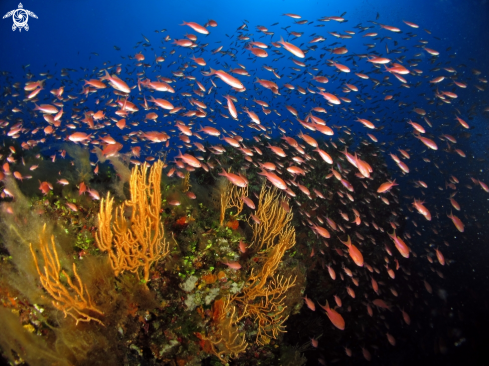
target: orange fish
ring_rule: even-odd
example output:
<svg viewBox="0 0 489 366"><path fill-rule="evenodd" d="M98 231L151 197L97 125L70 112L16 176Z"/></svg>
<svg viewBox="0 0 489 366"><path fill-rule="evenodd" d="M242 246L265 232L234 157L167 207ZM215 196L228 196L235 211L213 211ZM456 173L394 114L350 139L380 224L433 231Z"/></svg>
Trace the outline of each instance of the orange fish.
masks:
<svg viewBox="0 0 489 366"><path fill-rule="evenodd" d="M413 203L413 205L417 210L420 213L429 221L431 221L431 214L429 210L423 205L424 201L418 201L415 199Z"/></svg>
<svg viewBox="0 0 489 366"><path fill-rule="evenodd" d="M247 249L247 247L245 243L241 240L240 239L239 245L239 249L241 253L246 253Z"/></svg>
<svg viewBox="0 0 489 366"><path fill-rule="evenodd" d="M210 76L214 75L218 77L228 85L237 89L244 89L244 87L242 83L236 78L230 75L222 70L215 70L211 68L210 73L205 74L206 76Z"/></svg>
<svg viewBox="0 0 489 366"><path fill-rule="evenodd" d="M345 330L345 322L342 316L335 310L330 308L330 307L327 300L324 306L320 305L326 312L326 314L332 323L335 327L341 330Z"/></svg>
<svg viewBox="0 0 489 366"><path fill-rule="evenodd" d="M102 77L102 80L108 80L110 85L115 89L127 94L128 94L132 91L131 90L127 84L122 80L118 77L116 75L112 76L105 70L106 75Z"/></svg>
<svg viewBox="0 0 489 366"><path fill-rule="evenodd" d="M335 280L336 278L336 274L333 268L329 265L326 267L328 268L328 272L332 280Z"/></svg>
<svg viewBox="0 0 489 366"><path fill-rule="evenodd" d="M401 310L404 322L408 325L410 325L411 320L409 315L403 310Z"/></svg>
<svg viewBox="0 0 489 366"><path fill-rule="evenodd" d="M282 44L286 50L293 54L295 56L301 58L305 58L305 55L303 51L298 47L288 42L284 41L282 37L281 36L281 40L278 43Z"/></svg>
<svg viewBox="0 0 489 366"><path fill-rule="evenodd" d="M328 230L322 227L316 225L312 225L311 227L314 232L319 235L323 237L324 238L330 238L330 234Z"/></svg>
<svg viewBox="0 0 489 366"><path fill-rule="evenodd" d="M415 137L425 144L428 147L433 150L438 150L438 148L435 142L432 140L428 138L423 137L415 134Z"/></svg>
<svg viewBox="0 0 489 366"><path fill-rule="evenodd" d="M350 236L348 236L348 238L346 242L344 242L340 239L339 239L342 243L348 247L350 256L356 265L362 267L364 263L363 255L362 254L357 247L353 244L351 242Z"/></svg>
<svg viewBox="0 0 489 366"><path fill-rule="evenodd" d="M254 209L255 209L255 205L253 201L250 198L243 196L241 197L243 201L249 208Z"/></svg>
<svg viewBox="0 0 489 366"><path fill-rule="evenodd" d="M264 176L276 187L280 189L285 190L287 189L287 186L284 180L275 174L270 172L268 172L263 169L262 170L260 173L257 174Z"/></svg>
<svg viewBox="0 0 489 366"><path fill-rule="evenodd" d="M221 174L220 172L219 175L226 177L231 183L239 187L245 187L249 184L248 183L247 179L241 176L231 173L226 172L223 168L223 170Z"/></svg>
<svg viewBox="0 0 489 366"><path fill-rule="evenodd" d="M311 299L307 298L307 294L304 298L304 299L306 303L306 304L310 310L315 311L315 305L313 301Z"/></svg>
<svg viewBox="0 0 489 366"><path fill-rule="evenodd" d="M382 193L387 192L394 186L396 186L399 185L395 183L395 180L391 181L389 181L385 183L381 184L377 191L377 193Z"/></svg>
<svg viewBox="0 0 489 366"><path fill-rule="evenodd" d="M394 229L394 233L388 235L392 238L396 247L401 254L404 258L409 258L409 254L410 250L409 248L399 236L396 236L396 233Z"/></svg>
<svg viewBox="0 0 489 366"><path fill-rule="evenodd" d="M222 262L222 263L227 265L228 267L232 269L237 270L241 269L241 264L238 262Z"/></svg>
<svg viewBox="0 0 489 366"><path fill-rule="evenodd" d="M448 218L452 219L452 221L457 229L461 232L464 232L464 225L460 219L456 216L451 213L451 215L447 215Z"/></svg>
<svg viewBox="0 0 489 366"><path fill-rule="evenodd" d="M435 250L436 254L438 260L441 265L445 265L445 259L443 255L439 249L437 249Z"/></svg>
<svg viewBox="0 0 489 366"><path fill-rule="evenodd" d="M209 33L209 32L206 28L202 26L197 23L193 22L187 22L183 21L183 24L180 25L186 25L190 27L195 31L202 34L208 35Z"/></svg>

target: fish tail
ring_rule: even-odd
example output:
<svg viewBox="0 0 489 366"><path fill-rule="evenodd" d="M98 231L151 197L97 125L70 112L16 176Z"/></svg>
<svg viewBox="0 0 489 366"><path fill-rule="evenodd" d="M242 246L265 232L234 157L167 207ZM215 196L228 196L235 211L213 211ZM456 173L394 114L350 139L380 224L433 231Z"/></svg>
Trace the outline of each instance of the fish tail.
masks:
<svg viewBox="0 0 489 366"><path fill-rule="evenodd" d="M227 174L227 173L223 167L220 168L222 168L222 172L220 173L217 174L221 176L226 176Z"/></svg>
<svg viewBox="0 0 489 366"><path fill-rule="evenodd" d="M106 75L101 77L101 80L111 80L110 74L109 74L107 70L104 70L106 74Z"/></svg>

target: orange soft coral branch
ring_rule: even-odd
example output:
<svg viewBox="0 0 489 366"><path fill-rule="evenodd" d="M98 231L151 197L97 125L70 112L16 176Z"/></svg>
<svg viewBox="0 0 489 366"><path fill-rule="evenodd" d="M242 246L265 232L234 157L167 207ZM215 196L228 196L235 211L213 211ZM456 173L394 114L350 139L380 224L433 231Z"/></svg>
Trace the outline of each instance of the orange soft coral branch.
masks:
<svg viewBox="0 0 489 366"><path fill-rule="evenodd" d="M220 224L222 227L225 217L225 213L227 209L234 208L237 210L234 216L238 216L242 211L244 206L244 202L243 197L248 197L248 186L244 187L239 187L233 184L226 180L225 186L222 189L220 196L221 209L220 216Z"/></svg>
<svg viewBox="0 0 489 366"><path fill-rule="evenodd" d="M249 221L253 229L253 236L251 246L255 247L257 251L261 250L264 245L267 249L277 245L277 239L285 228L289 227L293 216L292 212L286 212L280 203L280 201L286 200L284 196L278 193L276 188L267 188L264 183L259 196L258 207L254 214L258 218L259 222ZM292 247L295 243L295 240L292 244Z"/></svg>
<svg viewBox="0 0 489 366"><path fill-rule="evenodd" d="M245 335L239 332L237 324L243 316L239 317L236 314L236 310L235 306L232 306L229 297L225 300L216 300L213 307L214 311L212 328L207 336L200 334L198 336L201 340L209 342L203 346L208 349L209 353L216 355L222 363L226 364L229 360L229 358L235 358L239 356L239 354L245 351L248 345L245 339Z"/></svg>
<svg viewBox="0 0 489 366"><path fill-rule="evenodd" d="M261 268L257 271L252 270L241 293L235 296L234 300L244 305L243 316L253 318L258 326L256 341L260 345L267 344L273 338L277 338L280 332L286 332L283 324L287 318L284 314L286 292L295 285L296 278L291 276L287 277L275 275L286 251L295 245L295 229L291 224L292 214L285 211L278 201L283 198L275 188L269 189L264 185L259 196L258 208L255 214L259 219L261 223L253 223L253 244L257 250L266 247L265 251L261 254L264 258L264 262Z"/></svg>
<svg viewBox="0 0 489 366"><path fill-rule="evenodd" d="M108 252L110 264L116 276L126 270L135 273L139 276L139 269L143 268L143 279L146 284L149 280L150 266L169 252L169 246L164 237L164 228L160 219L161 199L160 185L163 162L158 161L150 169L149 177L147 177L148 164L144 163L141 167L134 167L131 173L130 184L131 199L126 201L115 210L115 219L112 223L113 198L108 194L107 198L102 200L98 217L99 221L99 228L96 234L96 243L101 250ZM132 208L129 222L125 219L124 214L126 208Z"/></svg>
<svg viewBox="0 0 489 366"><path fill-rule="evenodd" d="M66 272L61 270L58 254L55 246L54 235L51 236L51 249L49 246L45 237L46 224L44 225L42 233L40 236L40 248L44 263L43 271L40 269L37 257L31 243L30 248L40 279L42 285L45 289L54 299L52 303L55 308L64 312L65 316L69 315L75 319L77 324L80 322L88 322L92 320L104 325L100 320L89 315L88 312L94 312L103 315L103 312L97 309L94 305L89 294L86 289L79 276L76 269L76 265L73 262L73 272L78 284L74 285L71 279ZM64 275L68 283L68 287L63 284L60 280L60 274Z"/></svg>

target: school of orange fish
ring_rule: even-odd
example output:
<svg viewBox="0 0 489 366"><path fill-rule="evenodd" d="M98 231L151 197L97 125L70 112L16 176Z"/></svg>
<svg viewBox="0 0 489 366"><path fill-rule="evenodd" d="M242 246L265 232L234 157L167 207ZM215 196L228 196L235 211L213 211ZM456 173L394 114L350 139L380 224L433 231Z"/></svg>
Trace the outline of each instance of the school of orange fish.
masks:
<svg viewBox="0 0 489 366"><path fill-rule="evenodd" d="M369 209L373 205L389 208L390 203L399 199L392 189L403 180L421 190L429 190L420 170L409 167L419 165L415 158L431 164L430 154L444 154L445 158L461 164L466 156L453 135L470 128L466 109L458 104L461 95L485 91L487 79L475 68L470 75L463 66L454 67L429 31L412 22L388 25L373 21L350 28L344 16L326 16L314 21L305 20L296 14L285 14L280 24L252 27L247 21L215 49L205 43L205 36L219 28L213 19L202 25L192 21L181 24L191 33L180 39L163 33L163 52L158 56L145 49L151 45L147 38L137 46L144 48L124 64L106 64L91 73L82 86L76 82L69 95L65 90L70 85L53 85L50 74L26 75L27 83L15 82L3 92L6 101L0 112L0 125L5 136L19 140L23 149L65 141L79 144L105 157L124 156L133 164L154 160L157 151L182 150L169 164L165 174L184 178L186 172L218 169L219 157L231 149L241 153L250 165L261 168L260 174L290 198L290 208L284 200L283 207L303 215L301 221L340 255L342 270L355 286L359 286L376 298L366 304L367 314L373 315L372 306L391 310L392 296L397 298L397 291L389 282L414 252L415 239L406 231L399 236L395 212L390 222L376 222ZM434 214L440 220L451 220L455 229L464 233L463 207L455 200L460 181L452 174L446 183L453 192L447 197L456 213L436 212L422 200L423 192L405 209L418 212L423 220L431 221ZM380 157L359 153L354 145L347 151L345 137L362 145L376 145L393 159L399 169L391 179L376 173L370 165ZM299 195L322 205L325 199L339 200L345 207L336 217L311 216L293 200ZM28 166L16 157L17 151L10 145L10 154L3 157L1 179L11 174L20 182L33 176L38 164ZM325 165L322 185L328 189L330 179L337 179L342 185L333 193L300 184L312 170L311 160ZM39 188L44 195L53 189L53 184L77 185L80 194L87 193L95 200L101 195L86 182L69 182L61 172L57 182L41 181ZM336 306L321 305L334 327L343 331L349 325L342 315L342 300L339 293L334 298ZM219 174L240 188L249 184L246 174L219 167ZM447 264L442 248L428 248L427 258L441 276L440 268ZM406 148L392 143L382 130L394 126L407 136ZM368 249L375 244L385 247L384 264L369 263ZM360 184L372 194L369 198L356 199L354 186ZM422 105L416 105L415 89L422 85L432 92L422 94ZM373 236L360 234L373 230L385 237L383 243L370 243ZM326 267L333 282L336 278L339 264L334 260ZM243 197L254 220L255 197ZM471 181L488 193L489 187L475 176ZM355 291L347 285L341 296L355 298ZM305 303L313 312L317 301L306 296ZM60 150L51 159L64 158L67 152ZM400 310L405 323L410 324L408 312ZM0 196L16 197L5 187ZM279 61L288 66L280 69L270 66ZM387 332L387 342L396 344L394 336ZM71 70L63 69L62 76L68 79ZM98 161L94 159L91 166L98 172ZM77 211L75 203L65 203L72 210ZM273 159L263 160L265 150ZM424 281L427 292L432 292L430 284ZM364 357L370 359L369 351L363 348ZM384 299L387 292L392 294L390 302ZM349 44L355 41L356 46L352 53ZM417 227L417 216L409 221ZM187 192L188 197L196 199L194 192ZM438 149L441 142L446 148Z"/></svg>

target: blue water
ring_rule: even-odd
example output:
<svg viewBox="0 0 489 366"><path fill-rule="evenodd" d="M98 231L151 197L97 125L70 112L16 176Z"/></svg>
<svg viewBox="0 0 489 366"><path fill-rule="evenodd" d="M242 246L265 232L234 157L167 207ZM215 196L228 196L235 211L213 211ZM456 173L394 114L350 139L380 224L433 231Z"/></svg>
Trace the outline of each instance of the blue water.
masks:
<svg viewBox="0 0 489 366"><path fill-rule="evenodd" d="M414 220L422 225L422 243L434 249L448 240L450 247L442 247L451 264L443 269L445 280L433 279L434 293L428 298L414 290L410 299L403 297L401 302L411 300L419 294L420 309L412 310L419 316L414 325L398 332L397 347L389 349L375 334L369 341L369 333L381 333L377 327L359 320L357 326L340 337L328 335L331 329L324 329L324 338L334 344L322 343L319 351L307 351L308 364L316 365L319 358L342 365L363 363L360 347L373 345L380 348L371 364L386 365L406 365L410 362L448 365L470 360L472 366L489 363L482 346L487 342L488 278L489 194L473 183L470 176L489 184L487 162L489 89L489 1L289 1L103 1L25 1L22 6L36 14L38 18L29 17L29 31L12 31L12 17L0 20L0 93L0 120L17 118L9 112L17 103L11 92L16 81L24 85L27 73L35 75L32 80L46 79L41 73L49 73L41 102L48 103L51 98L47 91L65 85L65 95L80 96L85 80L97 78L104 67L122 64L121 76L131 88L137 84L137 72L143 71L132 57L142 52L148 65L145 76L155 81L157 75L176 79L172 85L177 92L168 97L175 106L182 105L191 109L188 99L180 96L198 88L189 80L178 79L171 74L186 63L196 65L189 57L205 57L207 67L183 70L208 88L211 82L199 70L238 68L238 62L246 67L251 77L236 76L246 85L247 93L236 93L220 80L213 78L218 88L202 99L215 112L208 111L216 126L250 139L256 132L219 115L228 113L215 99L225 102L223 95L230 94L237 96L239 108L256 106L252 99L266 100L280 114L259 115L265 126L281 126L294 138L301 130L318 139L325 136L302 128L284 106L293 105L303 119L313 106L325 106L329 114L316 114L328 121L328 125L348 126L355 135L355 147L366 133L374 133L385 152L385 160L399 184L405 222ZM417 69L423 70L422 76L409 80L411 88L403 88L396 78L385 72L370 74L373 68L366 60L351 56L373 52L365 44L373 44L378 55L394 58L404 56L403 62L419 58ZM307 69L297 66L290 59L291 54L283 49L276 56L271 45L268 58L258 59L245 49L246 41L237 40L238 34L248 34L251 40L269 43L279 41L281 37L305 50L314 34L327 38L306 54ZM405 121L423 119L412 112L413 108L425 108L433 127L430 132L438 145L438 151L427 150L414 136ZM303 308L300 316L290 319L286 340L292 344L302 343L317 335L308 331L308 324L316 322L314 316ZM464 208L457 214L466 225L464 233L458 233L446 215L450 213L448 181L453 174L460 182L456 199ZM284 82L315 90L319 86L334 94L348 97L353 103L344 103L339 107L327 107L322 96L286 91ZM172 136L170 157L184 148L167 122L179 119L189 122L193 119L176 116L150 128L141 124L133 129L166 131ZM447 84L447 80L434 86L428 82L436 75L452 75L434 68L456 67L458 80L468 83L466 90ZM417 212L409 212L413 198L424 199L436 218L430 227ZM388 153L400 155L396 148L407 149L411 155L409 175L402 176ZM437 88L458 93L458 98L449 106L429 104ZM208 44L205 48L191 50L171 45L174 39L184 39L186 34L197 34L199 45ZM181 23L191 21L203 25L211 19L219 23L216 28L208 27L210 34L204 37ZM276 81L280 86L281 95L277 96L255 83L257 78ZM44 119L26 112L35 106L28 100L23 116L30 125L45 127ZM391 85L382 85L374 89L372 81L359 79L352 72L363 72L380 81L388 74ZM358 117L373 120L384 129L371 132L354 120ZM332 59L353 69L349 75L339 74L325 61ZM0 4L0 16L17 8L17 1L3 0ZM106 103L96 104L97 96L91 94L82 106L95 111ZM433 58L420 47L420 40L428 41L427 47L440 51L440 56ZM294 13L314 23L299 25L283 13ZM330 77L329 84L313 83L308 73ZM359 93L342 94L345 82L361 87ZM349 52L345 55L332 55L327 49L347 45ZM344 15L345 23L317 21L322 17ZM398 34L382 29L373 22L400 27L403 32ZM422 196L414 185L414 180L424 180L429 187ZM455 146L439 139L442 134L451 134L459 140ZM328 32L345 34L346 30L357 32L351 39L336 38ZM113 128L106 130L120 143L125 133ZM455 120L456 113L469 123L470 129L462 129ZM355 348L355 358L346 358L342 346ZM275 34L270 38L257 30L256 26L264 26ZM56 147L57 140L48 135L44 148ZM262 66L272 66L283 78L277 79ZM236 56L211 53L220 46ZM384 38L362 37L365 33L374 31ZM420 24L418 29L409 28L402 20ZM458 147L468 156L464 159L452 151ZM154 61L156 56L165 56L165 61L157 66ZM132 93L133 102L140 104L136 87ZM240 117L241 125L249 124L249 118L244 114ZM210 125L206 119L195 119L196 125ZM420 265L411 270L426 273L430 271ZM384 102L384 95L395 95L395 101ZM142 121L146 112L140 111L138 117L129 120ZM304 32L299 38L289 35L289 31ZM374 27L361 33L357 25ZM216 138L205 138L212 144L223 143ZM66 106L64 119L69 117L73 110ZM277 128L272 128L273 138L281 135ZM61 69L68 69L69 76L61 77ZM165 148L151 144L152 152ZM247 23L247 31L236 30ZM357 94L365 98L363 103L356 99ZM128 152L130 147L125 144L121 152ZM311 281L308 288L318 285Z"/></svg>

